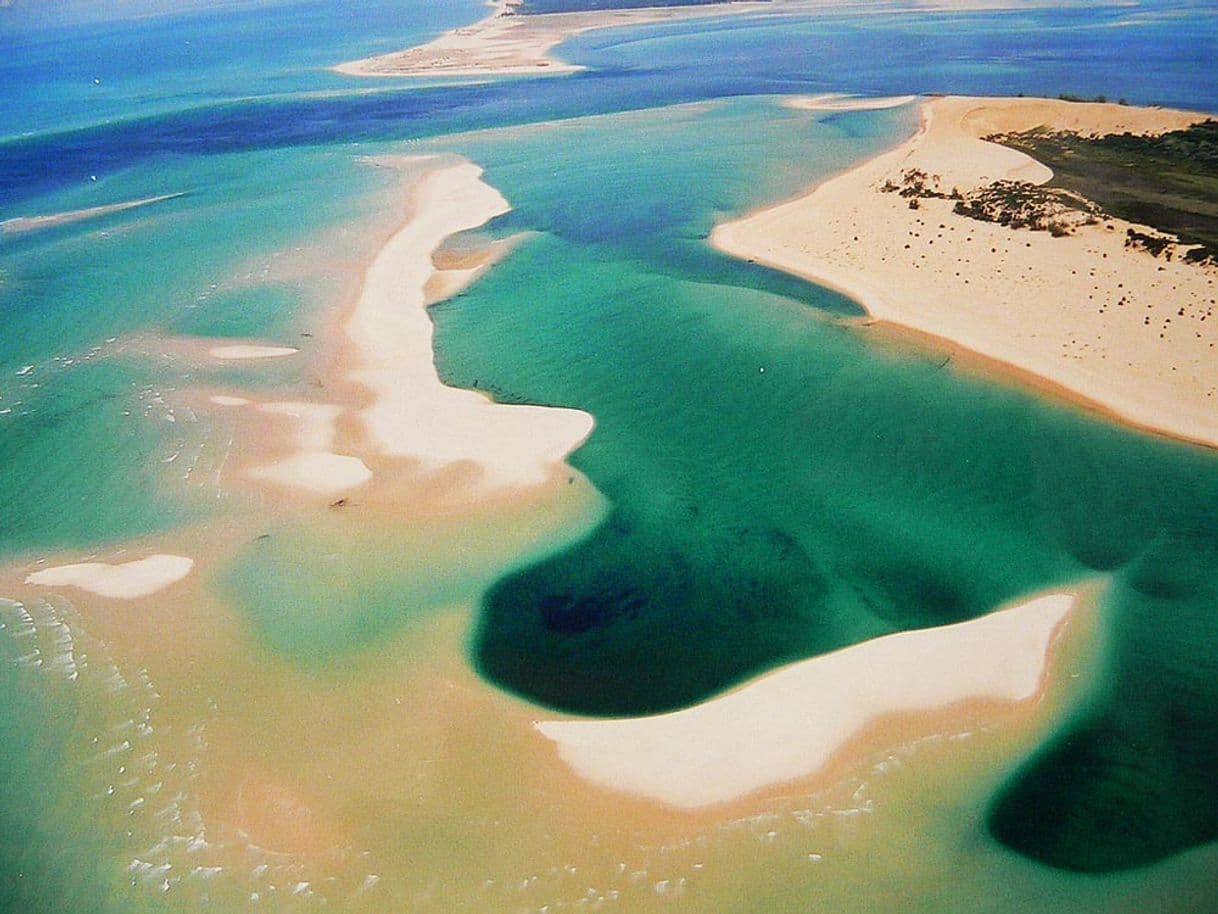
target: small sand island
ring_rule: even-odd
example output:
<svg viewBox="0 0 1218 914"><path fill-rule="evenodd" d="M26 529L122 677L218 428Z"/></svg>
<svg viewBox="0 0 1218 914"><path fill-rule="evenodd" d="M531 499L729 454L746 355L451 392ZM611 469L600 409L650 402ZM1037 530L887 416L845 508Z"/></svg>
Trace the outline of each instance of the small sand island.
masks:
<svg viewBox="0 0 1218 914"><path fill-rule="evenodd" d="M1057 183L1052 170L1023 151L1059 136L1082 138L1178 135L1208 118L1198 113L1096 102L1018 98L943 97L923 102L920 129L909 141L797 198L715 227L711 242L720 249L831 286L857 299L874 319L944 339L1099 411L1141 428L1218 447L1218 326L1212 317L1218 300L1218 269L1205 246L1116 216L1103 200L1090 199Z"/></svg>
<svg viewBox="0 0 1218 914"><path fill-rule="evenodd" d="M396 52L339 64L334 70L352 76L394 76L427 77L511 75L572 72L581 68L554 58L550 53L554 47L566 40L595 29L633 26L679 18L720 15L730 12L748 12L766 8L769 4L742 0L697 6L655 7L525 15L519 14L520 0L495 0L493 14L473 25L452 30L423 45Z"/></svg>

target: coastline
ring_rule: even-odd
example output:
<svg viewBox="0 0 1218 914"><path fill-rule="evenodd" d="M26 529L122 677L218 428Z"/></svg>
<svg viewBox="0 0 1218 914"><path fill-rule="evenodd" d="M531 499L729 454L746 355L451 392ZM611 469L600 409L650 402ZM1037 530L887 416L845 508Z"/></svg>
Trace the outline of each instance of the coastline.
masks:
<svg viewBox="0 0 1218 914"><path fill-rule="evenodd" d="M1205 114L1056 100L949 97L923 101L921 127L911 139L796 198L717 225L709 240L717 249L829 286L857 300L874 320L947 341L989 361L1006 377L1033 376L1080 406L1143 429L1198 444L1218 448L1218 376L1213 355L1218 325L1203 323L1218 269L1169 261L1124 246L1127 228L1143 228L1107 216L1060 238L1045 232L1020 231L954 213L951 199L920 199L916 209L900 194L880 192L883 186L915 168L941 179L942 187L969 191L1001 179L1042 185L1053 176L1049 169L1020 152L980 139L986 135L1044 127L1088 133L1131 132L1159 133L1205 119Z"/></svg>
<svg viewBox="0 0 1218 914"><path fill-rule="evenodd" d="M458 77L556 74L575 72L583 68L560 60L550 52L564 41L592 30L641 25L678 19L701 18L764 10L769 4L739 0L707 6L645 8L528 15L514 15L511 0L496 0L490 15L472 25L451 30L422 45L394 52L338 64L331 69L344 75L362 77Z"/></svg>

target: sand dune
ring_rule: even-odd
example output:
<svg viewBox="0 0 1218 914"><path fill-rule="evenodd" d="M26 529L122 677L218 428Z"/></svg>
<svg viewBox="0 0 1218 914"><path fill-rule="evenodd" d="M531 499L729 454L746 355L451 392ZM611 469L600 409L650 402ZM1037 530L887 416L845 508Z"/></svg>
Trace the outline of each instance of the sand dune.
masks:
<svg viewBox="0 0 1218 914"><path fill-rule="evenodd" d="M716 227L711 240L716 247L831 286L857 299L873 317L945 339L1001 363L1042 378L1089 405L1137 426L1213 446L1218 443L1218 323L1206 323L1218 270L1156 257L1124 246L1128 223L1108 218L1061 238L1046 232L1019 231L955 214L950 199L922 199L915 210L901 195L880 190L916 167L937 178L942 190L969 190L1003 179L1042 183L1052 177L1049 169L1020 152L981 140L982 135L1044 127L1096 134L1119 132L1155 133L1178 128L1205 117L1191 112L1033 99L938 98L923 104L923 124L913 139L795 199Z"/></svg>
<svg viewBox="0 0 1218 914"><path fill-rule="evenodd" d="M669 714L634 719L542 721L535 728L555 744L562 759L583 778L607 788L646 797L674 807L692 809L741 798L757 790L815 774L879 716L930 711L977 699L1027 703L1039 694L1044 683L1050 646L1077 601L1070 593L1050 593L973 621L939 628L894 634L786 667L704 704Z"/></svg>

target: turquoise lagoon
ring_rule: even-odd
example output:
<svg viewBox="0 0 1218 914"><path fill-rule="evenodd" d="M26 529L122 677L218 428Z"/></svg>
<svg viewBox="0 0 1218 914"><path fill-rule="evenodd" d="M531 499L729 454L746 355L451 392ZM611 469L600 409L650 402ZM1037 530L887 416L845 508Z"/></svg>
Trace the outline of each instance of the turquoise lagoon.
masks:
<svg viewBox="0 0 1218 914"><path fill-rule="evenodd" d="M912 109L821 115L784 109L776 92L1087 92L1218 109L1218 87L1195 65L1215 48L1212 10L1178 5L959 14L927 20L901 13L806 22L765 17L588 34L563 51L591 68L575 77L415 87L340 79L323 65L413 41L481 13L476 4L389 6L357 24L338 5L308 3L252 12L161 18L144 25L12 27L0 161L0 221L176 192L184 196L119 214L0 239L0 552L13 568L62 550L107 552L192 530L245 530L266 506L216 482L234 428L182 406L190 390L225 389L306 395L325 347L317 332L403 211L398 180L369 156L459 153L478 163L515 208L479 236L526 235L509 256L466 293L434 307L437 366L448 383L487 390L500 400L581 407L596 415L597 432L571 459L604 501L533 543L528 524L452 532L450 553L416 536L356 536L342 522L265 520L273 540L225 543L226 564L208 582L236 662L219 655L152 684L115 634L132 625L62 599L5 604L0 673L0 904L12 911L275 910L513 910L576 905L580 870L635 910L1016 911L1215 910L1215 792L1218 460L1212 452L1120 429L1065 405L954 369L941 355L878 340L844 297L714 253L704 240L715 220L790 195L911 133ZM459 750L424 816L312 786L339 819L373 823L357 833L382 869L357 876L348 862L151 856L165 823L107 792L115 769L97 761L91 735L156 719L157 751L210 779L242 769L235 734L279 707L288 721L314 701L321 730L303 743L320 758L362 758L367 737L325 710L343 694L378 693L388 668L412 683L441 643L497 702L585 714L635 714L686 706L770 667L886 633L972 618L1030 591L1099 577L1109 584L1098 609L1105 647L1098 684L1034 740L1000 745L937 797L912 773L893 781L870 830L816 835L829 866L809 871L806 835L765 831L732 816L659 839L638 825L572 825L554 786L523 787L480 756L492 743ZM182 336L252 338L303 348L303 363L208 370L157 345ZM69 683L23 665L32 636L48 658L64 630L92 661ZM313 770L285 736L254 753L249 769ZM696 871L657 875L697 845L715 875L682 897L667 891ZM40 65L66 48L87 55L99 57L50 76ZM227 675L254 694L204 707ZM283 871L278 894L250 887L260 865ZM171 47L188 36L211 50L183 66ZM611 874L627 855L649 860L646 879ZM191 734L198 715L215 735L210 756ZM185 630L208 631L197 611L182 607ZM161 70L139 71L130 59L142 47ZM1130 54L1155 62L1131 74Z"/></svg>

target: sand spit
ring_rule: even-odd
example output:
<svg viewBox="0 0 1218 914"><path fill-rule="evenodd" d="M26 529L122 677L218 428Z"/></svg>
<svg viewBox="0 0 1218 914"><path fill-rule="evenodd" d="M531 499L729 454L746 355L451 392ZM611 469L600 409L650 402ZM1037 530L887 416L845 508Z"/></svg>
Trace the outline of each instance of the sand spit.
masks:
<svg viewBox="0 0 1218 914"><path fill-rule="evenodd" d="M233 360L256 360L278 358L294 355L300 350L290 347L269 346L249 344L236 344L211 347L207 352L212 358L224 361Z"/></svg>
<svg viewBox="0 0 1218 914"><path fill-rule="evenodd" d="M185 196L185 191L129 201L87 208L59 213L27 217L18 217L0 221L0 235L31 232L104 216L132 209L151 205Z"/></svg>
<svg viewBox="0 0 1218 914"><path fill-rule="evenodd" d="M247 474L252 478L291 488L302 489L322 495L333 495L360 486L371 479L372 473L361 458L334 452L337 420L343 409L335 405L298 402L271 402L257 406L258 411L266 414L287 417L295 422L297 451L285 457L251 468Z"/></svg>
<svg viewBox="0 0 1218 914"><path fill-rule="evenodd" d="M880 191L887 181L900 182L909 168L939 177L939 187L967 192L1001 179L1044 183L1051 171L1022 153L978 139L986 135L1043 127L1093 134L1119 132L1156 133L1179 128L1205 118L1192 112L1046 100L948 97L924 102L920 131L903 145L819 186L809 194L716 227L710 240L721 250L773 266L835 288L857 299L874 318L936 336L1045 380L1088 405L1142 428L1218 447L1218 322L1204 322L1218 292L1218 270L1176 260L1169 262L1124 246L1128 224L1115 218L1080 226L1067 237L1010 228L954 214L951 199L920 199L916 209L900 194Z"/></svg>
<svg viewBox="0 0 1218 914"><path fill-rule="evenodd" d="M814 775L879 716L941 710L972 699L1027 703L1042 693L1051 644L1078 599L1068 593L1050 593L979 619L939 628L897 633L783 668L704 704L668 714L634 719L543 721L534 727L555 744L562 759L580 776L603 787L656 800L667 805L689 810L742 798L759 789Z"/></svg>
<svg viewBox="0 0 1218 914"><path fill-rule="evenodd" d="M546 482L555 468L593 430L592 416L574 409L496 404L480 392L447 387L436 374L432 346L433 326L426 310L427 290L436 272L432 255L449 235L476 228L511 208L502 195L481 180L481 169L468 161L434 168L423 175L413 189L413 215L373 260L346 330L354 348L355 368L349 376L374 394L373 404L359 414L374 450L386 456L414 458L426 472L469 461L482 471L482 489L527 487ZM452 293L458 286L447 281L446 290Z"/></svg>
<svg viewBox="0 0 1218 914"><path fill-rule="evenodd" d="M769 3L735 2L700 7L650 8L536 15L515 15L510 0L499 0L490 16L470 26L452 30L423 45L406 50L341 64L333 69L352 76L402 76L425 77L511 75L573 72L580 68L551 57L550 51L561 42L590 30L639 25L670 20L767 10Z"/></svg>
<svg viewBox="0 0 1218 914"><path fill-rule="evenodd" d="M119 564L91 562L51 567L26 576L26 583L47 586L73 586L104 597L116 599L135 599L153 594L185 578L193 568L195 562L187 557L165 554L154 554L143 559Z"/></svg>

